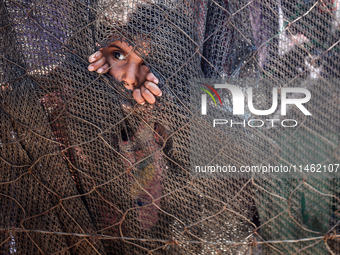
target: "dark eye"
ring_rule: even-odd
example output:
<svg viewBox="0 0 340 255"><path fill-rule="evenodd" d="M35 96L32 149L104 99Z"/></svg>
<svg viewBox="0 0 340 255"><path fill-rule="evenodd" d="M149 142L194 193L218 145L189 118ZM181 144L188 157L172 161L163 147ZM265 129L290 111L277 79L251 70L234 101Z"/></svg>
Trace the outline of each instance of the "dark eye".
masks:
<svg viewBox="0 0 340 255"><path fill-rule="evenodd" d="M115 58L119 60L121 60L125 59L125 56L121 53L118 51L117 51L113 52L114 59Z"/></svg>

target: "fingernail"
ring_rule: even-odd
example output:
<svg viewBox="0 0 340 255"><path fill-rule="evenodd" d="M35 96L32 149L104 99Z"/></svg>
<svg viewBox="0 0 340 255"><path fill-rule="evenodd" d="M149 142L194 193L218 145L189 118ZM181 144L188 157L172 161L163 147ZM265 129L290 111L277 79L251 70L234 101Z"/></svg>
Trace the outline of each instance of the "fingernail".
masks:
<svg viewBox="0 0 340 255"><path fill-rule="evenodd" d="M94 69L94 67L93 66L89 66L88 69L89 71L93 71Z"/></svg>
<svg viewBox="0 0 340 255"><path fill-rule="evenodd" d="M143 105L146 104L144 103L146 102L143 102L139 104Z"/></svg>
<svg viewBox="0 0 340 255"><path fill-rule="evenodd" d="M160 81L156 78L154 78L154 83L158 83Z"/></svg>
<svg viewBox="0 0 340 255"><path fill-rule="evenodd" d="M101 68L100 67L97 71L98 73L102 73L104 70Z"/></svg>
<svg viewBox="0 0 340 255"><path fill-rule="evenodd" d="M159 93L158 97L162 96L162 92L160 92L160 95Z"/></svg>
<svg viewBox="0 0 340 255"><path fill-rule="evenodd" d="M91 55L90 58L91 61L95 60L96 53L95 53Z"/></svg>

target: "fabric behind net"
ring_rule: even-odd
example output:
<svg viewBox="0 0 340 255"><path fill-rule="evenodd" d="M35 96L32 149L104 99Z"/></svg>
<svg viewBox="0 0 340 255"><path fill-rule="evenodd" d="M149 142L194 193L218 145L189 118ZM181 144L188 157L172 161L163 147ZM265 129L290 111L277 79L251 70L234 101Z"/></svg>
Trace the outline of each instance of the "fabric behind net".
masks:
<svg viewBox="0 0 340 255"><path fill-rule="evenodd" d="M316 254L339 253L339 181L334 178L316 179L309 175L299 179L280 179L275 176L266 179L203 177L194 175L190 170L190 157L202 164L217 157L220 165L292 164L339 163L339 73L339 1L250 1L158 1L152 2L118 1L1 1L0 16L0 117L0 202L0 250L2 254L251 254ZM267 88L285 86L298 77L316 99L308 108L314 116L308 119L296 109L291 109L293 117L300 122L299 129L214 129L200 118L200 111L192 106L192 89L190 81L203 78L254 78L267 77L271 81ZM154 74L158 77L163 94L153 107L137 105L128 91L111 77L88 72L88 56L114 39L113 35L130 42L141 55ZM194 152L189 149L198 144L209 144ZM216 117L219 112L231 117L231 112L216 108ZM245 88L256 84L245 83ZM223 95L223 100L228 101L228 95Z"/></svg>

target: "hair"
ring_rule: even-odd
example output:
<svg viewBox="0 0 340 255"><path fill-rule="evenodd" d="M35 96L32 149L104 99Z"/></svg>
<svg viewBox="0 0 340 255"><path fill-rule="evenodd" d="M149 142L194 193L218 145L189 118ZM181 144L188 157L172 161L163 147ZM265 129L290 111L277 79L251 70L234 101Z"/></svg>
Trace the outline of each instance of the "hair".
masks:
<svg viewBox="0 0 340 255"><path fill-rule="evenodd" d="M104 47L113 41L119 39L123 40L135 47L139 48L138 52L144 52L145 45L150 41L150 36L153 30L160 21L162 16L160 12L161 8L154 4L139 4L126 15L126 11L119 14L119 10L116 9L112 11L107 10L115 7L111 6L101 13L103 14L98 18L97 35L97 47Z"/></svg>

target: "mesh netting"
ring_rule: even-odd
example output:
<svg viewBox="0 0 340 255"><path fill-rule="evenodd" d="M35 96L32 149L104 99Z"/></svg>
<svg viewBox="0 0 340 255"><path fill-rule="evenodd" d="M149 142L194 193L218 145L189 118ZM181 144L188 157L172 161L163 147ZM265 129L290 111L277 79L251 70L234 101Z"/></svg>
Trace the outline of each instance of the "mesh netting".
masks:
<svg viewBox="0 0 340 255"><path fill-rule="evenodd" d="M2 254L277 254L340 254L339 180L335 177L317 178L306 172L300 178L279 178L274 174L265 178L209 176L194 175L191 168L193 162L208 163L218 158L218 164L236 166L270 164L336 166L339 162L339 69L340 2L336 0L312 1L273 1L179 0L141 1L127 0L27 1L1 0L0 13L0 205L0 250ZM307 105L313 116L305 116L296 108L291 108L289 114L300 124L293 128L213 128L201 118L200 109L194 106L193 91L192 81L209 78L220 79L258 79L263 77L270 81L260 94L265 98L272 87L285 87L298 79L300 85L311 92L313 102ZM117 39L128 42L157 77L163 94L154 105L139 105L122 83L108 75L88 71L88 56ZM209 118L218 118L219 113L232 118L232 110L217 106ZM229 94L220 92L223 102L230 102ZM256 83L244 83L242 88L257 87ZM271 116L275 119L280 118L277 110ZM259 103L257 107L269 106Z"/></svg>

